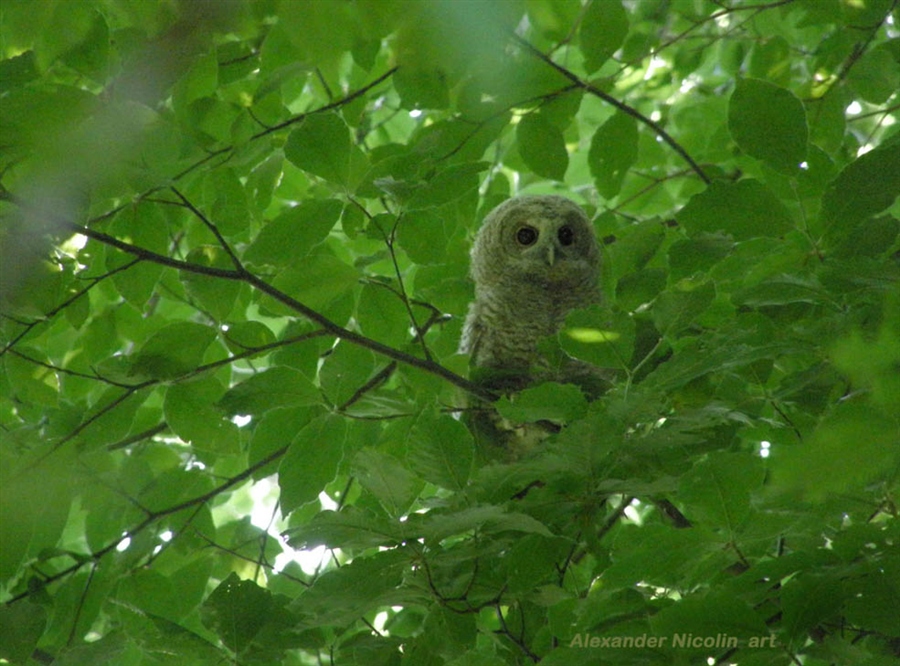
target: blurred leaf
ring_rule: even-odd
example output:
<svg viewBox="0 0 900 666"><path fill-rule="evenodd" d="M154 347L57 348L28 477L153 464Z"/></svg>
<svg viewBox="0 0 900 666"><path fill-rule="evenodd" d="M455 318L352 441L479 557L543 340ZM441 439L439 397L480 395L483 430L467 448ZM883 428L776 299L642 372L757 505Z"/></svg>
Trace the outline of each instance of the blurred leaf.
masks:
<svg viewBox="0 0 900 666"><path fill-rule="evenodd" d="M0 651L0 658L8 660L12 663L25 663L30 659L36 648L38 641L43 633L47 622L46 611L38 605L27 601L14 606L6 605L0 607Z"/></svg>
<svg viewBox="0 0 900 666"><path fill-rule="evenodd" d="M864 399L839 404L828 413L817 426L808 441L777 452L772 473L777 487L783 491L797 491L810 501L822 502L832 493L848 493L884 477L885 472L900 462L900 452L896 445L900 438L900 425L895 418L874 409Z"/></svg>
<svg viewBox="0 0 900 666"><path fill-rule="evenodd" d="M132 359L132 373L137 376L146 376L162 379L171 379L188 372L200 364L207 349L216 337L216 331L211 327L191 322L176 322L161 329L148 339Z"/></svg>
<svg viewBox="0 0 900 666"><path fill-rule="evenodd" d="M440 69L419 69L414 67L404 66L399 69L393 78L394 84L405 108L410 109L445 109L449 104L446 75Z"/></svg>

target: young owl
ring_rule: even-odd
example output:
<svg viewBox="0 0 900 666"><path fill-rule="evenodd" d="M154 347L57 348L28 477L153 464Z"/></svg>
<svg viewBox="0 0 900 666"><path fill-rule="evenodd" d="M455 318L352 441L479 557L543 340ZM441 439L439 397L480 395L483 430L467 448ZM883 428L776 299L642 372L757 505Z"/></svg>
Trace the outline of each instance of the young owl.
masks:
<svg viewBox="0 0 900 666"><path fill-rule="evenodd" d="M548 367L553 364L538 354L538 344L543 338L556 334L571 310L599 301L598 283L600 254L592 226L584 212L573 202L559 195L519 196L504 202L488 214L476 237L471 253L471 275L475 283L476 296L470 307L464 327L460 351L470 354L472 365L490 378L488 384L499 389L518 389L532 381L543 379L559 379L559 368Z"/></svg>

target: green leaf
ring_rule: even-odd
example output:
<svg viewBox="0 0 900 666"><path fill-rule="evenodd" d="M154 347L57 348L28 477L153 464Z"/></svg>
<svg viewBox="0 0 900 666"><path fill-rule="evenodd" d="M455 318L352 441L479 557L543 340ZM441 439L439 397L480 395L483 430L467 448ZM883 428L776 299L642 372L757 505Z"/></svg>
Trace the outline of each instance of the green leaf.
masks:
<svg viewBox="0 0 900 666"><path fill-rule="evenodd" d="M610 312L598 306L591 307L574 311L567 317L565 326L560 337L562 349L577 358L602 368L620 368L632 357L635 340L635 320L624 311Z"/></svg>
<svg viewBox="0 0 900 666"><path fill-rule="evenodd" d="M342 417L335 415L324 415L315 419L305 426L294 436L289 448L278 469L278 479L281 490L280 502L283 512L288 513L303 504L313 501L336 476L338 467L343 457L345 441L347 436L347 423Z"/></svg>
<svg viewBox="0 0 900 666"><path fill-rule="evenodd" d="M836 616L843 601L840 582L834 575L807 574L794 577L785 584L781 591L780 597L784 616L784 627L792 645L803 641L808 637L808 633L820 623Z"/></svg>
<svg viewBox="0 0 900 666"><path fill-rule="evenodd" d="M13 57L0 60L0 94L5 93L14 88L22 86L40 76L39 72L36 65L35 54L33 50L29 50Z"/></svg>
<svg viewBox="0 0 900 666"><path fill-rule="evenodd" d="M412 474L400 461L393 457L375 450L365 449L357 453L353 463L356 477L364 488L374 495L389 514L398 517L406 513L423 488L423 482Z"/></svg>
<svg viewBox="0 0 900 666"><path fill-rule="evenodd" d="M2 367L16 400L25 403L52 406L57 405L60 388L59 376L52 368L48 358L35 349L23 346L18 349L19 354L5 354Z"/></svg>
<svg viewBox="0 0 900 666"><path fill-rule="evenodd" d="M243 353L249 350L266 346L275 342L275 337L271 330L263 323L256 321L229 323L223 331L224 340L230 351L235 354Z"/></svg>
<svg viewBox="0 0 900 666"><path fill-rule="evenodd" d="M711 648L707 645L690 643L676 644L677 641L691 641L696 637L714 642L736 639L739 646L747 646L750 639L769 638L770 632L762 617L745 601L726 593L715 591L708 594L695 594L682 599L668 606L652 617L651 624L654 635L669 637L670 646L675 647L679 652L707 654ZM723 646L712 648L722 650Z"/></svg>
<svg viewBox="0 0 900 666"><path fill-rule="evenodd" d="M495 406L501 415L515 423L534 422L541 420L547 420L564 423L583 417L587 410L587 401L579 388L571 384L559 384L552 382L547 382L538 386L526 389L512 397L502 397Z"/></svg>
<svg viewBox="0 0 900 666"><path fill-rule="evenodd" d="M402 106L407 109L445 109L449 104L449 98L446 73L439 69L418 68L413 66L401 66L393 77L393 81L401 100Z"/></svg>
<svg viewBox="0 0 900 666"><path fill-rule="evenodd" d="M132 374L139 376L147 376L160 379L172 379L190 371L200 364L207 349L216 337L216 330L210 327L191 322L176 322L161 329L151 336L132 359Z"/></svg>
<svg viewBox="0 0 900 666"><path fill-rule="evenodd" d="M795 174L807 155L808 130L805 111L799 99L786 89L758 79L740 79L729 101L728 125L731 135L743 151L783 173Z"/></svg>
<svg viewBox="0 0 900 666"><path fill-rule="evenodd" d="M612 551L613 564L603 573L603 581L614 588L632 585L641 581L663 587L673 585L677 581L686 582L704 579L704 567L716 566L716 558L720 558L721 542L702 528L677 529L659 524L648 524L641 527L627 526L616 536ZM712 565L706 563L707 559L712 559Z"/></svg>
<svg viewBox="0 0 900 666"><path fill-rule="evenodd" d="M873 104L884 104L900 87L900 64L887 45L866 51L848 72L848 82L862 99Z"/></svg>
<svg viewBox="0 0 900 666"><path fill-rule="evenodd" d="M628 33L629 27L628 15L625 9L618 0L601 2L594 2L589 5L583 17L579 30L579 46L585 58L585 68L588 73L593 73L621 47Z"/></svg>
<svg viewBox="0 0 900 666"><path fill-rule="evenodd" d="M425 480L445 488L458 490L464 487L469 477L474 457L474 442L468 429L459 421L448 415L441 415L427 411L420 414L410 432L407 458L411 468Z"/></svg>
<svg viewBox="0 0 900 666"><path fill-rule="evenodd" d="M665 335L674 336L686 328L696 324L696 320L712 303L716 295L715 284L709 280L682 280L671 288L659 294L652 307L651 311L656 328Z"/></svg>
<svg viewBox="0 0 900 666"><path fill-rule="evenodd" d="M613 116L597 129L592 138L588 156L588 162L599 193L608 200L618 195L628 171L634 164L638 156L638 133L636 119L618 110Z"/></svg>
<svg viewBox="0 0 900 666"><path fill-rule="evenodd" d="M340 342L325 358L319 373L319 379L322 389L334 405L339 406L351 399L365 384L373 372L375 360L371 351L358 345L345 342Z"/></svg>
<svg viewBox="0 0 900 666"><path fill-rule="evenodd" d="M321 401L321 394L312 382L300 372L287 367L271 367L234 386L225 393L218 402L218 406L228 415L260 415L270 410L285 407L310 406L317 404Z"/></svg>
<svg viewBox="0 0 900 666"><path fill-rule="evenodd" d="M31 658L47 623L47 613L42 607L27 600L14 605L4 604L0 609L0 658L8 660L12 663L27 663Z"/></svg>
<svg viewBox="0 0 900 666"><path fill-rule="evenodd" d="M111 233L143 248L163 254L167 254L167 237L165 221L157 207L139 206L127 208L115 218ZM140 262L124 271L115 273L112 278L120 294L138 310L143 310L154 291L162 272L162 267L150 262ZM107 260L107 269L113 270L133 261L134 256L110 253Z"/></svg>
<svg viewBox="0 0 900 666"><path fill-rule="evenodd" d="M82 480L77 473L78 467L74 457L75 451L70 447L53 453L39 462L27 461L29 469L20 469L25 466L20 462L15 466L5 463L0 466L0 524L2 530L3 546L0 550L0 577L6 581L13 580L24 564L29 563L43 551L49 552L57 546L62 535L71 507L72 492ZM4 450L4 458L9 461L9 452Z"/></svg>
<svg viewBox="0 0 900 666"><path fill-rule="evenodd" d="M244 186L233 169L220 168L209 173L203 182L203 196L209 219L224 236L228 237L236 235L248 228L251 218L248 200Z"/></svg>
<svg viewBox="0 0 900 666"><path fill-rule="evenodd" d="M303 262L294 262L276 277L273 283L276 288L308 307L317 310L322 308L341 296L346 294L358 283L359 275L357 271L340 260L328 248L312 252ZM267 310L277 315L298 315L297 311L269 296L261 298Z"/></svg>
<svg viewBox="0 0 900 666"><path fill-rule="evenodd" d="M446 256L448 242L450 235L445 218L433 209L411 211L404 214L397 228L397 240L399 244L412 260L419 264L434 264L442 262Z"/></svg>
<svg viewBox="0 0 900 666"><path fill-rule="evenodd" d="M422 186L413 191L412 195L406 205L407 209L412 210L444 205L452 202L464 196L477 190L479 183L478 174L487 169L490 165L486 162L472 162L452 165L440 170L433 178L429 178Z"/></svg>
<svg viewBox="0 0 900 666"><path fill-rule="evenodd" d="M242 580L232 571L226 579L221 582L203 604L200 615L204 625L218 635L221 640L232 650L240 652L246 649L270 619L275 602L271 593L248 580Z"/></svg>
<svg viewBox="0 0 900 666"><path fill-rule="evenodd" d="M760 459L748 453L741 454L718 452L703 460L681 479L678 497L685 507L685 513L691 517L692 522L711 529L724 529L733 540L751 513L751 494L761 488L765 477L765 471Z"/></svg>
<svg viewBox="0 0 900 666"><path fill-rule="evenodd" d="M532 113L522 117L516 127L516 135L519 154L527 166L537 175L556 180L563 180L569 163L569 159L562 133L557 127L545 119L539 113Z"/></svg>
<svg viewBox="0 0 900 666"><path fill-rule="evenodd" d="M339 512L333 511L323 511L316 514L310 521L295 529L287 530L288 540L292 547L299 549L310 549L320 546L366 549L378 547L397 546L405 537L407 532L398 521L385 519L384 514L364 511L352 506L344 508Z"/></svg>
<svg viewBox="0 0 900 666"><path fill-rule="evenodd" d="M194 271L181 271L181 279L188 294L218 321L222 321L228 317L235 305L241 286L239 282L208 276ZM186 257L187 262L198 266L234 270L235 266L226 252L218 246L207 245L194 248Z"/></svg>
<svg viewBox="0 0 900 666"><path fill-rule="evenodd" d="M664 270L656 268L647 268L623 277L616 285L616 300L619 306L628 311L633 311L651 302L662 292L666 284L666 275Z"/></svg>
<svg viewBox="0 0 900 666"><path fill-rule="evenodd" d="M137 411L148 396L148 391L126 391L117 387L109 387L92 406L91 410L85 415L85 419L79 432L79 440L91 448L97 448L118 442L129 434L133 425Z"/></svg>
<svg viewBox="0 0 900 666"><path fill-rule="evenodd" d="M846 229L867 218L875 215L892 205L900 194L900 151L894 146L866 153L847 165L829 185L822 200L822 216L827 223L839 229Z"/></svg>
<svg viewBox="0 0 900 666"><path fill-rule="evenodd" d="M522 513L508 512L502 507L493 505L487 505L467 508L449 513L430 512L409 517L408 524L409 534L416 535L432 543L437 544L452 537L478 530L483 530L490 533L511 532L522 532L549 537L554 536L543 523Z"/></svg>
<svg viewBox="0 0 900 666"><path fill-rule="evenodd" d="M281 267L287 266L307 255L314 246L325 240L337 222L343 208L342 203L334 198L324 200L305 200L285 211L264 226L252 244L244 254L243 260L252 265L260 266L269 265Z"/></svg>
<svg viewBox="0 0 900 666"><path fill-rule="evenodd" d="M411 324L408 311L400 295L394 291L393 286L379 283L370 283L363 286L357 308L357 318L363 332L369 337L373 339L395 347L399 347L409 342L410 338L409 329Z"/></svg>
<svg viewBox="0 0 900 666"><path fill-rule="evenodd" d="M307 408L276 408L265 411L255 426L250 443L250 463L255 464L260 461L287 449L299 431L307 425L320 412ZM275 472L278 467L269 465L258 472L261 477Z"/></svg>
<svg viewBox="0 0 900 666"><path fill-rule="evenodd" d="M833 493L850 493L884 477L887 471L900 460L900 453L896 446L900 432L896 419L875 409L865 400L856 400L839 404L828 413L817 426L809 438L801 444L780 451L777 459L773 461L773 479L782 492L800 493L809 501L822 502Z"/></svg>
<svg viewBox="0 0 900 666"><path fill-rule="evenodd" d="M412 593L400 589L402 578L409 568L409 554L398 548L363 558L356 558L348 564L324 574L291 606L304 616L305 623L311 626L326 626L354 621L373 607L396 605Z"/></svg>
<svg viewBox="0 0 900 666"><path fill-rule="evenodd" d="M766 186L755 180L748 179L733 183L715 181L703 192L694 196L676 216L677 220L690 234L723 232L729 234L736 240L745 240L761 236L779 236L793 229L794 224L789 210Z"/></svg>
<svg viewBox="0 0 900 666"><path fill-rule="evenodd" d="M728 238L720 235L698 235L692 238L677 241L668 249L668 257L671 280L677 280L693 277L705 273L722 259L729 255L734 245Z"/></svg>
<svg viewBox="0 0 900 666"><path fill-rule="evenodd" d="M298 167L332 183L353 189L368 168L366 156L350 140L349 129L340 117L335 113L311 114L290 134L284 147L285 157Z"/></svg>
<svg viewBox="0 0 900 666"><path fill-rule="evenodd" d="M239 451L239 440L237 427L226 416L223 410L215 406L226 390L214 376L207 376L196 380L174 384L167 388L163 407L167 424L184 442L192 444L196 451L226 455L236 455Z"/></svg>

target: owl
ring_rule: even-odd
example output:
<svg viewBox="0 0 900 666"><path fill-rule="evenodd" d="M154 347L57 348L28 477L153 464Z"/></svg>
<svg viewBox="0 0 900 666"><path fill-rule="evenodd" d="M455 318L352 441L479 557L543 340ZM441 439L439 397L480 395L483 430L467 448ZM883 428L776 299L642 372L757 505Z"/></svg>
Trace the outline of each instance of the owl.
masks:
<svg viewBox="0 0 900 666"><path fill-rule="evenodd" d="M560 195L518 196L501 204L488 214L475 239L471 253L471 275L475 284L475 300L471 303L464 327L460 350L470 355L472 365L491 378L494 388L518 388L537 379L557 379L552 360L542 357L538 351L538 342L557 333L571 309L587 306L599 300L600 253L592 226L586 215L575 203Z"/></svg>
<svg viewBox="0 0 900 666"><path fill-rule="evenodd" d="M519 196L504 202L488 214L475 239L471 253L471 275L475 284L476 299L470 304L459 351L470 354L472 380L495 392L511 394L531 384L549 380L577 384L592 398L607 388L607 378L596 368L566 355L558 349L552 354L542 353L542 341L557 333L571 309L587 306L599 300L598 285L600 254L591 223L579 207L563 196ZM541 421L536 423L510 423L485 403L468 404L466 420L478 443L490 445L485 449L492 458L498 451L505 459L515 459L527 454L549 435L559 430L560 424Z"/></svg>

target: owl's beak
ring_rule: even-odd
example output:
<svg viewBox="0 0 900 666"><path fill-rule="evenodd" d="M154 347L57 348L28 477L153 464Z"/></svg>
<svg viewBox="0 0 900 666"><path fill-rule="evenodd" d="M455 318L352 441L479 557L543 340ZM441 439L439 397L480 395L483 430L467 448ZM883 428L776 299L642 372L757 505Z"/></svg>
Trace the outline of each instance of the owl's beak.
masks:
<svg viewBox="0 0 900 666"><path fill-rule="evenodd" d="M555 259L555 245L551 243L547 245L546 252L546 260L549 266L553 266Z"/></svg>

